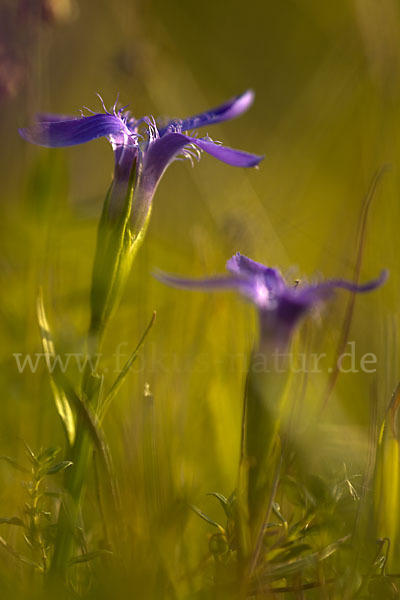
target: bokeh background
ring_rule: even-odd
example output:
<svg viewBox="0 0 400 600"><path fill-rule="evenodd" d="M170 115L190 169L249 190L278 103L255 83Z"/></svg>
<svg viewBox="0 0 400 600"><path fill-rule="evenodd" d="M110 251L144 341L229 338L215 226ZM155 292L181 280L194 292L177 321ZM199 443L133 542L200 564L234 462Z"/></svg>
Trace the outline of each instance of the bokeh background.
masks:
<svg viewBox="0 0 400 600"><path fill-rule="evenodd" d="M133 349L155 309L158 315L145 349L108 416L105 427L119 478L132 556L143 556L136 569L144 579L153 573L142 548L157 552L160 563L178 587L182 555L192 566L207 550L207 526L184 508L187 499L218 518L218 508L205 493L218 490L228 495L235 485L246 358L239 365L231 356L249 354L255 330L253 309L229 292L211 295L167 289L150 275L155 268L191 276L223 272L227 260L236 250L299 278L352 277L361 205L376 170L388 164L371 207L361 274L363 280L376 277L383 266L390 270L390 279L383 290L358 298L349 338L356 341L357 361L366 351L377 354L378 372L341 375L319 426L338 464L345 461L352 474L363 467L373 402L382 412L398 379L399 227L400 6L396 0L338 0L332 4L315 0L202 2L111 0L0 0L1 248L1 386L0 453L24 461L23 439L36 449L45 444L63 445L63 433L56 414L44 364L34 373L19 373L14 355L41 352L34 307L38 288L43 286L49 318L61 352L82 352L89 313L88 297L98 218L113 171L112 150L104 139L77 148L49 150L27 145L18 135L17 128L31 123L37 111L77 114L82 105L100 111L98 92L110 107L118 94L122 105L129 104L133 115L182 117L205 110L251 87L256 93L255 105L242 118L213 128L209 135L229 145L266 156L258 170L237 170L206 156L193 168L188 161L174 163L165 175L156 194L149 232L135 263L123 301L108 334L102 361L108 386L112 383L119 344L123 354ZM308 348L329 354L325 367L331 366L343 324L346 299L345 291L302 332ZM8 516L24 503L20 477L5 463L0 465L0 513ZM328 376L326 372L308 377L306 394L301 400L301 423L313 422L324 397ZM4 537L19 546L18 533L5 526ZM94 517L90 523L93 546L101 536ZM89 490L87 506L88 517L95 511L94 493ZM10 569L11 559L0 552L0 564ZM321 441L310 432L311 454ZM181 539L181 559L171 551Z"/></svg>

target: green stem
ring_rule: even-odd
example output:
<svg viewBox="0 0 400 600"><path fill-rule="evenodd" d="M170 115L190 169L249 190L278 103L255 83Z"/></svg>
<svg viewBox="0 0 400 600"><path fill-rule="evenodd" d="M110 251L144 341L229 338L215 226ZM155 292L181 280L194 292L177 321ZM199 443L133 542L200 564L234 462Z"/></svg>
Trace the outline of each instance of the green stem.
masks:
<svg viewBox="0 0 400 600"><path fill-rule="evenodd" d="M275 473L281 457L280 444L280 429L285 401L285 390L288 378L288 371L286 361L276 361L275 356L285 358L288 345L276 343L264 344L262 352L254 353L251 359L246 383L242 427L242 441L238 489L239 521L239 539L241 560L246 564L255 550L275 486Z"/></svg>
<svg viewBox="0 0 400 600"><path fill-rule="evenodd" d="M105 330L119 302L136 253L143 240L151 214L151 196L135 200L135 217L130 224L132 204L138 171L136 160L131 164L131 156L127 156L130 167L129 178L125 178L126 173L118 170L128 165L118 165L115 177L105 201L101 218L99 222L90 298L91 314L88 337L88 349L91 357L96 357L103 339ZM92 457L94 443L86 421L78 414L76 428L76 436L71 458L73 465L65 474L64 486L67 496L65 502L61 504L54 553L50 571L50 580L58 580L63 578L74 549L74 535L83 499L86 480ZM92 361L86 362L86 368L82 378L82 388L81 401L92 409L97 419L99 415L99 382L91 369Z"/></svg>
<svg viewBox="0 0 400 600"><path fill-rule="evenodd" d="M74 552L74 545L75 532L78 522L85 489L85 483L90 465L93 451L93 439L82 416L78 416L76 427L76 438L72 450L71 460L74 465L64 473L64 489L66 493L61 504L57 525L57 533L55 541L54 552L49 573L49 581L57 581L64 578L68 563ZM83 401L88 402L96 407L98 390L93 391L91 374L86 371L83 376L82 391ZM90 361L86 364L90 366Z"/></svg>
<svg viewBox="0 0 400 600"><path fill-rule="evenodd" d="M58 579L63 577L69 560L72 555L74 547L74 530L78 521L82 498L83 498L83 486L91 457L93 446L90 435L85 429L85 425L81 424L82 426L78 428L78 432L72 455L73 466L70 470L70 477L66 479L64 485L67 495L67 497L60 507L60 511L57 526L57 534L55 542L55 548L50 570L50 576Z"/></svg>

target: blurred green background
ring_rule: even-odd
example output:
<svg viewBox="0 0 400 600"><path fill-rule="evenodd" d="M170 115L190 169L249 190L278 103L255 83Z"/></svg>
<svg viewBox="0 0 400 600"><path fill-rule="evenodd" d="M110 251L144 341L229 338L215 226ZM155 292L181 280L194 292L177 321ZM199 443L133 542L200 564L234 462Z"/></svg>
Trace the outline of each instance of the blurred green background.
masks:
<svg viewBox="0 0 400 600"><path fill-rule="evenodd" d="M188 161L172 164L158 188L148 235L137 259L121 306L108 333L102 365L111 384L119 345L125 354L134 347L155 309L158 316L143 354L104 424L119 477L132 553L157 541L157 553L177 586L182 558L170 551L181 537L189 566L207 551L207 526L179 504L188 499L217 517L218 508L205 494L211 490L229 494L235 485L246 358L239 370L230 357L241 352L246 357L254 337L253 310L234 295L184 292L164 287L150 275L155 268L191 276L224 272L225 262L236 250L299 278L352 277L361 204L376 169L387 163L390 167L378 187L370 215L361 276L363 280L374 278L384 266L390 270L390 279L383 290L357 298L350 338L356 341L356 356L372 351L378 358L378 372L341 375L325 415L328 446L340 451L334 460L339 463L353 445L348 467L354 473L364 464L372 399L383 410L398 379L399 229L400 6L396 0L341 0L331 3L314 0L205 2L105 0L0 1L1 202L1 386L0 453L24 460L21 438L37 449L43 444L63 445L63 434L55 411L44 364L34 374L18 372L14 355L41 352L35 309L36 290L42 284L52 326L62 352L82 352L89 311L88 297L97 223L113 169L112 151L104 139L71 149L47 150L29 145L18 137L17 128L32 123L36 112L78 113L82 105L100 111L99 92L110 107L118 94L134 115L182 117L210 108L250 87L256 91L255 105L239 120L214 127L209 135L231 146L266 155L258 170L237 170L206 156L193 169ZM347 299L343 291L311 325L311 347L333 359ZM23 503L24 490L7 464L0 464L0 513L8 516ZM303 425L312 420L322 400L328 374L311 375L301 409ZM136 565L144 580L150 568L144 559ZM18 546L17 534L9 528L3 536ZM0 551L0 569L14 563ZM93 492L88 495L87 512L95 511ZM99 537L94 518L92 525L94 545Z"/></svg>

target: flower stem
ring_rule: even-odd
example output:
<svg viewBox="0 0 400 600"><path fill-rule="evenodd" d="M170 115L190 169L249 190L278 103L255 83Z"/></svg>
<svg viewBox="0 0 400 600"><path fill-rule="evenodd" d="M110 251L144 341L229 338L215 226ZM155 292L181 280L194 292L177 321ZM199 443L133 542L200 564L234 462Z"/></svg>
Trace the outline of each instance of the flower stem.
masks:
<svg viewBox="0 0 400 600"><path fill-rule="evenodd" d="M275 357L286 357L286 346L265 343L261 348L262 352L254 352L251 358L246 384L242 426L242 441L238 490L239 512L239 536L241 557L245 564L254 553L264 525L265 516L270 510L276 490L275 476L281 460L280 428L285 401L288 371L284 361L276 362ZM279 348L278 354L275 348Z"/></svg>
<svg viewBox="0 0 400 600"><path fill-rule="evenodd" d="M64 494L60 509L57 526L57 533L55 541L54 552L49 573L49 581L57 581L64 578L68 563L73 554L75 545L74 540L85 489L85 483L90 465L93 452L93 440L82 415L78 415L76 427L76 438L71 453L72 467L65 472L64 481ZM93 375L88 372L88 366L84 373L82 383L82 399L93 407L97 406L99 386L93 389ZM86 365L90 365L92 361L88 361Z"/></svg>

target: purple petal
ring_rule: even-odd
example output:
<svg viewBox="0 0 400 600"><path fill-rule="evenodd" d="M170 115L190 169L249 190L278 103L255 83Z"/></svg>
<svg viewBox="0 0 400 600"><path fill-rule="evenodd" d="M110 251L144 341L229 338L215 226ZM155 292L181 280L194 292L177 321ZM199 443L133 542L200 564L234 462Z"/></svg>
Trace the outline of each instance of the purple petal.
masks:
<svg viewBox="0 0 400 600"><path fill-rule="evenodd" d="M337 279L329 280L313 286L307 286L303 288L286 288L285 292L279 297L277 312L277 316L281 322L290 327L294 326L303 316L319 303L327 300L333 296L335 289L340 288L356 293L369 292L381 286L386 280L388 276L388 271L383 270L378 278L365 284L359 285L353 283L345 280Z"/></svg>
<svg viewBox="0 0 400 600"><path fill-rule="evenodd" d="M188 141L194 144L212 156L232 166L249 168L247 167L255 167L263 160L264 156L255 155L244 151L234 149L217 144L211 141L207 141L187 136Z"/></svg>
<svg viewBox="0 0 400 600"><path fill-rule="evenodd" d="M253 281L254 287L256 291L260 289L260 283L270 292L275 295L281 293L286 287L286 283L278 270L273 268L268 267L249 258L237 252L232 258L228 260L226 266L227 270L234 274ZM256 298L259 298L259 293L257 291Z"/></svg>
<svg viewBox="0 0 400 600"><path fill-rule="evenodd" d="M27 128L19 129L19 133L25 140L38 145L48 147L57 147L70 146L84 143L103 136L125 134L130 136L130 131L122 120L114 115L106 114L97 114L92 116L77 118L66 120L61 116L56 120L56 115L52 115L53 121L42 122Z"/></svg>
<svg viewBox="0 0 400 600"><path fill-rule="evenodd" d="M254 92L251 90L247 90L246 92L231 99L219 106L199 114L182 120L181 124L183 132L189 130L218 123L238 117L248 109L252 104L254 100Z"/></svg>
<svg viewBox="0 0 400 600"><path fill-rule="evenodd" d="M246 276L263 275L267 268L266 266L251 259L238 252L228 260L226 264L226 268L232 273L244 275Z"/></svg>
<svg viewBox="0 0 400 600"><path fill-rule="evenodd" d="M154 185L159 179L166 168L175 157L178 153L179 154L188 143L187 136L177 133L168 133L166 135L151 142L144 154L143 165L143 176Z"/></svg>
<svg viewBox="0 0 400 600"><path fill-rule="evenodd" d="M326 285L329 285L334 288L341 288L355 293L359 293L368 292L378 288L384 284L387 280L389 276L389 272L387 269L383 269L380 274L378 278L364 284L357 284L344 280L330 280L326 282Z"/></svg>
<svg viewBox="0 0 400 600"><path fill-rule="evenodd" d="M378 288L384 284L388 278L389 273L388 270L384 269L378 278L364 284L356 284L352 282L340 279L336 279L328 280L317 285L304 288L304 290L299 290L299 295L303 297L307 301L314 299L315 302L328 297L333 293L335 289L344 289L354 293L360 293L372 291Z"/></svg>
<svg viewBox="0 0 400 600"><path fill-rule="evenodd" d="M237 289L238 288L241 290L243 286L243 282L240 278L229 276L219 276L204 278L193 279L189 278L185 278L168 274L157 270L153 275L157 279L163 283L175 287L184 289L201 290Z"/></svg>
<svg viewBox="0 0 400 600"><path fill-rule="evenodd" d="M139 152L138 148L131 144L121 144L114 148L115 163L115 167L114 178L121 182L125 181L129 181L131 174L132 167L134 163L138 158Z"/></svg>

